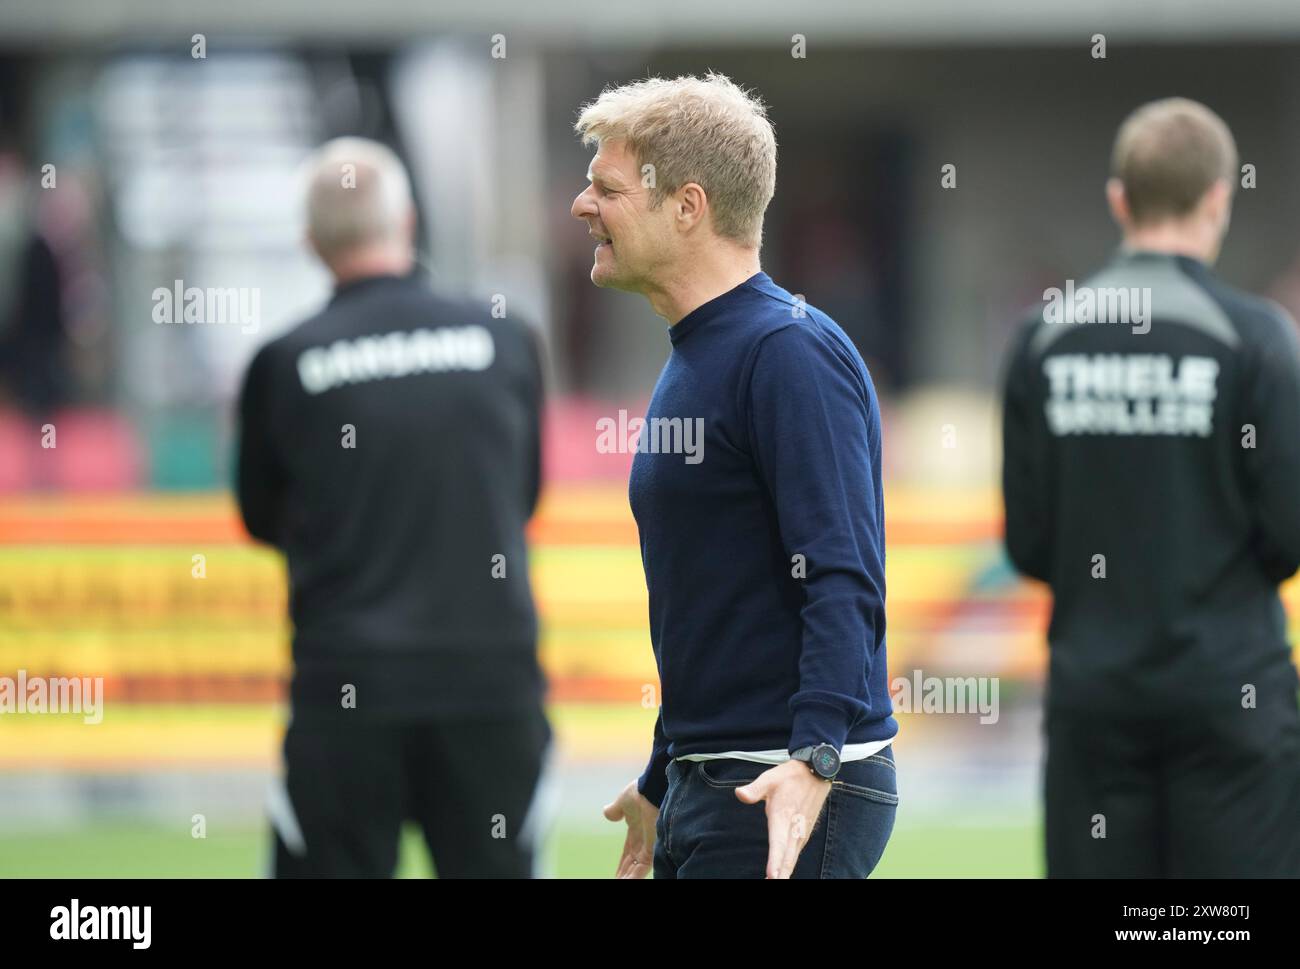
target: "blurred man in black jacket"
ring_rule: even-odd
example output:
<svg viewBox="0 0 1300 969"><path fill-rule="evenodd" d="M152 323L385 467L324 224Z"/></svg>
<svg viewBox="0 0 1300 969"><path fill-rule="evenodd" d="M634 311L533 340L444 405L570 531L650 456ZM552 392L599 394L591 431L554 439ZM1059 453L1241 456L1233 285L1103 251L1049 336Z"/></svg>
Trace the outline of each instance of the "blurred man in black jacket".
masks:
<svg viewBox="0 0 1300 969"><path fill-rule="evenodd" d="M440 877L530 875L542 819L537 796L551 734L542 710L544 683L536 655L537 626L528 575L524 530L539 493L542 382L537 344L528 328L475 305L440 298L412 270L414 213L407 175L395 155L374 142L344 138L326 145L312 162L307 202L309 242L337 281L334 296L321 312L260 350L249 367L240 400L239 503L250 534L284 551L288 563L293 639L292 719L285 739L286 789L277 789L271 803L278 876L388 876L395 871L401 821L419 821Z"/></svg>
<svg viewBox="0 0 1300 969"><path fill-rule="evenodd" d="M1297 680L1277 585L1300 568L1300 357L1294 324L1280 307L1227 287L1210 272L1226 231L1237 173L1237 150L1227 126L1206 107L1182 98L1144 105L1122 125L1116 142L1107 196L1124 244L1109 264L1082 284L1049 291L1014 346L1005 389L1003 477L1008 551L1019 571L1050 584L1054 597L1047 720L1046 825L1048 876L1209 876L1300 875L1300 721Z"/></svg>

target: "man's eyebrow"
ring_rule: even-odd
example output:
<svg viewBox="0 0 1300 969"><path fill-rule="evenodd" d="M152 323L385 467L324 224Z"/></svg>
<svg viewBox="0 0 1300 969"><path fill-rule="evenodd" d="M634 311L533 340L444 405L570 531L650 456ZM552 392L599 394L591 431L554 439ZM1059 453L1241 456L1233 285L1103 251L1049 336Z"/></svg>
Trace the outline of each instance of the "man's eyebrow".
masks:
<svg viewBox="0 0 1300 969"><path fill-rule="evenodd" d="M593 183L606 187L615 187L618 183L617 179L612 180L605 175L593 171L592 167L589 166L586 177Z"/></svg>

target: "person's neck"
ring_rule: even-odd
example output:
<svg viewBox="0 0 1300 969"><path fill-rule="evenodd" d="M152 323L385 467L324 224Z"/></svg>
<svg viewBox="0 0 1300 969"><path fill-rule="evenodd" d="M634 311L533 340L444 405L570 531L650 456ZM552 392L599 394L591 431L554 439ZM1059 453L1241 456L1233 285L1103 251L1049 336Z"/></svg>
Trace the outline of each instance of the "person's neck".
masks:
<svg viewBox="0 0 1300 969"><path fill-rule="evenodd" d="M698 307L735 288L760 271L759 252L755 249L742 249L738 247L727 247L710 255L701 254L681 263L661 282L644 292L655 313L674 326Z"/></svg>
<svg viewBox="0 0 1300 969"><path fill-rule="evenodd" d="M408 252L398 252L390 250L360 250L333 261L329 267L338 288L369 278L384 276L404 276L411 271L413 264L412 258Z"/></svg>
<svg viewBox="0 0 1300 969"><path fill-rule="evenodd" d="M1207 229L1196 226L1188 226L1176 223L1163 223L1149 227L1131 228L1123 235L1123 246L1128 250L1187 256L1210 266L1217 257L1221 241Z"/></svg>

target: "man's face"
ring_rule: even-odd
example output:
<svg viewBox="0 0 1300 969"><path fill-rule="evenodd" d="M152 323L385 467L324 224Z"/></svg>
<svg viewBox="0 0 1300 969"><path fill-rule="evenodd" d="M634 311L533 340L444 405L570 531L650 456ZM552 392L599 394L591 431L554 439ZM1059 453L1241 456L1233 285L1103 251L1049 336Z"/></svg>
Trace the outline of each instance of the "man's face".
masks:
<svg viewBox="0 0 1300 969"><path fill-rule="evenodd" d="M571 210L572 216L586 222L597 243L590 279L598 286L641 292L653 284L658 271L669 261L674 245L668 200L656 210L650 209L650 189L643 186L636 159L621 140L602 141L588 169L589 186L575 198Z"/></svg>

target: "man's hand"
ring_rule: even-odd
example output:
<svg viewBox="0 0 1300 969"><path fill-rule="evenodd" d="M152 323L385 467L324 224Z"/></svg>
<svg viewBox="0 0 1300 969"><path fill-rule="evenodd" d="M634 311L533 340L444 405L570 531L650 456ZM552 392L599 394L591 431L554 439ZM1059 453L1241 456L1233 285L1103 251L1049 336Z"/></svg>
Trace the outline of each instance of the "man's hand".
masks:
<svg viewBox="0 0 1300 969"><path fill-rule="evenodd" d="M656 837L656 824L659 811L649 800L639 793L636 781L631 781L612 803L606 806L603 811L605 818L611 822L626 821L627 831L623 850L616 873L616 878L630 879L647 877L652 871L653 853Z"/></svg>
<svg viewBox="0 0 1300 969"><path fill-rule="evenodd" d="M736 789L736 795L743 803L754 804L765 800L768 825L769 854L766 872L767 879L787 879L791 877L799 855L809 838L831 788L831 783L815 775L804 762L792 760L765 771L749 784Z"/></svg>

